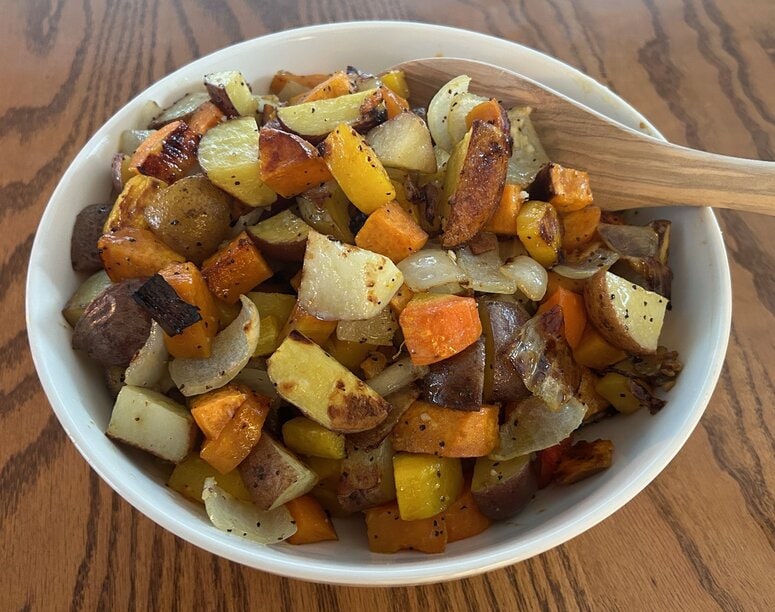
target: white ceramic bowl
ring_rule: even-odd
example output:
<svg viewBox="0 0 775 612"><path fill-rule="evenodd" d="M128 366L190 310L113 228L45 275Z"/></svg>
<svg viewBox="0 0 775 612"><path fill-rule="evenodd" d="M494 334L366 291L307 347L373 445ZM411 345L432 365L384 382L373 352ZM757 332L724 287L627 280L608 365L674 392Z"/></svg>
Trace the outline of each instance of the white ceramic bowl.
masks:
<svg viewBox="0 0 775 612"><path fill-rule="evenodd" d="M606 88L563 63L517 44L479 34L426 24L391 22L362 22L316 26L274 34L238 44L191 63L147 89L119 111L87 143L66 172L44 212L32 250L27 285L27 325L34 360L45 391L63 427L87 461L122 497L157 523L195 545L239 563L286 576L322 582L361 585L391 585L436 582L479 573L523 560L560 544L590 528L629 501L667 465L690 435L709 401L724 358L730 324L731 294L728 266L720 231L711 210L652 210L638 218L666 217L673 220L672 263L675 274L673 304L662 342L678 350L686 366L663 411L652 417L644 411L632 416L612 419L584 430L584 437L610 437L615 443L615 462L610 470L570 487L544 489L519 517L495 524L478 537L451 544L444 554L432 556L413 553L382 555L369 553L361 520L338 521L339 543L261 547L213 528L201 509L165 487L162 474L152 461L105 438L112 403L96 367L70 349L71 332L59 311L81 280L69 267L70 230L77 212L87 205L107 199L110 192L109 164L122 130L136 127L144 103L152 99L164 105L201 84L203 75L216 70L239 69L262 89L277 68L303 73L332 71L350 64L375 72L405 60L440 54L482 60L519 72L634 128L646 119Z"/></svg>

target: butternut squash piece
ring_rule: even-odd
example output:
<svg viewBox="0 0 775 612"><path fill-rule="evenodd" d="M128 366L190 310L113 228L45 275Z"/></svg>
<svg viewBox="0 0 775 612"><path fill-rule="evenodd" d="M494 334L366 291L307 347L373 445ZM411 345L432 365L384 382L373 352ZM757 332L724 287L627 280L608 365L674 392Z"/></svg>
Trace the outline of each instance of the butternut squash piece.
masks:
<svg viewBox="0 0 775 612"><path fill-rule="evenodd" d="M129 160L129 171L135 170L141 174L154 177L167 183L171 183L185 175L192 168L196 161L196 154L200 136L188 127L184 121L175 121L150 134L140 145Z"/></svg>
<svg viewBox="0 0 775 612"><path fill-rule="evenodd" d="M562 485L571 484L582 480L610 467L613 453L613 443L609 440L599 439L591 442L580 441L573 444L570 448L566 450L555 472L554 481Z"/></svg>
<svg viewBox="0 0 775 612"><path fill-rule="evenodd" d="M295 331L302 334L314 342L319 345L323 345L337 328L337 321L325 321L320 319L305 311L303 307L297 302L294 306L292 311L280 335L281 340L285 338L292 332Z"/></svg>
<svg viewBox="0 0 775 612"><path fill-rule="evenodd" d="M545 312L556 306L560 306L562 311L563 323L563 333L568 343L572 349L579 345L587 323L587 315L583 296L562 287L557 287L555 291L546 298L537 311L538 315Z"/></svg>
<svg viewBox="0 0 775 612"><path fill-rule="evenodd" d="M444 513L448 542L453 542L475 536L484 531L490 526L491 521L481 513L471 492L470 485L467 485L461 495Z"/></svg>
<svg viewBox="0 0 775 612"><path fill-rule="evenodd" d="M489 123L497 127L505 133L509 132L510 123L505 110L501 104L495 99L490 99L477 105L467 113L465 120L467 128L470 129L474 121L479 120Z"/></svg>
<svg viewBox="0 0 775 612"><path fill-rule="evenodd" d="M302 103L334 98L352 93L353 87L351 80L344 71L339 71L334 73L323 81L315 85L308 91L291 100L291 103Z"/></svg>
<svg viewBox="0 0 775 612"><path fill-rule="evenodd" d="M268 398L251 392L232 418L223 429L217 438L205 441L200 452L200 457L222 474L230 473L246 458L261 436L263 424L269 412L270 402Z"/></svg>
<svg viewBox="0 0 775 612"><path fill-rule="evenodd" d="M409 407L395 427L390 435L394 448L398 451L407 451L413 453L433 454L442 457L476 457L488 455L498 446L499 431L498 422L499 410L497 406L483 406L477 411L456 410L417 400Z"/></svg>
<svg viewBox="0 0 775 612"><path fill-rule="evenodd" d="M483 227L483 231L492 232L499 235L506 236L517 236L517 219L520 208L524 200L524 193L519 185L506 184L500 201L494 213Z"/></svg>
<svg viewBox="0 0 775 612"><path fill-rule="evenodd" d="M398 317L414 296L414 292L404 283L390 301L390 306L394 314Z"/></svg>
<svg viewBox="0 0 775 612"><path fill-rule="evenodd" d="M381 206L395 199L396 193L387 173L374 152L361 135L346 124L339 124L320 145L323 157L330 171L351 202L364 213L370 214Z"/></svg>
<svg viewBox="0 0 775 612"><path fill-rule="evenodd" d="M409 255L422 249L428 239L428 235L403 208L395 202L390 202L375 210L367 219L355 238L356 246L387 256L396 264Z"/></svg>
<svg viewBox="0 0 775 612"><path fill-rule="evenodd" d="M211 101L206 101L196 109L189 120L189 125L190 129L201 137L211 128L217 125L226 118L225 114Z"/></svg>
<svg viewBox="0 0 775 612"><path fill-rule="evenodd" d="M420 520L404 520L400 518L397 502L392 503L365 511L365 516L369 550L378 553L393 553L403 550L414 550L427 553L441 553L446 549L447 537L444 515L441 514Z"/></svg>
<svg viewBox="0 0 775 612"><path fill-rule="evenodd" d="M236 385L230 384L223 387L195 397L190 400L189 407L194 420L207 439L217 439L237 411L248 398L249 391Z"/></svg>
<svg viewBox="0 0 775 612"><path fill-rule="evenodd" d="M574 347L573 352L574 360L581 365L594 369L601 370L626 358L626 353L622 350L612 345L602 336L592 324L588 323L578 344Z"/></svg>
<svg viewBox="0 0 775 612"><path fill-rule="evenodd" d="M202 265L202 275L213 294L220 299L230 304L236 303L241 295L247 292L272 276L273 272L247 233L243 231L226 246L207 259Z"/></svg>
<svg viewBox="0 0 775 612"><path fill-rule="evenodd" d="M146 277L154 275L170 263L183 263L185 259L160 241L150 230L126 227L111 234L105 234L98 240L98 247L105 271L113 282L118 282L125 279Z"/></svg>
<svg viewBox="0 0 775 612"><path fill-rule="evenodd" d="M181 299L197 307L202 318L196 323L184 329L182 333L172 336L164 335L164 341L168 351L173 357L196 358L206 358L210 356L212 340L219 330L219 313L215 300L200 272L192 262L170 264L158 272L174 290Z"/></svg>
<svg viewBox="0 0 775 612"><path fill-rule="evenodd" d="M338 540L335 529L321 504L311 495L307 494L286 502L285 507L291 514L297 529L295 533L287 539L288 543L296 545L313 543L325 541Z"/></svg>
<svg viewBox="0 0 775 612"><path fill-rule="evenodd" d="M558 212L566 213L582 209L593 203L593 198L588 173L569 168L550 162L539 171L529 189L531 199L544 201L552 204Z"/></svg>
<svg viewBox="0 0 775 612"><path fill-rule="evenodd" d="M594 236L601 218L601 209L596 206L586 206L586 207L566 214L561 217L563 232L562 246L565 251L571 251L585 246Z"/></svg>

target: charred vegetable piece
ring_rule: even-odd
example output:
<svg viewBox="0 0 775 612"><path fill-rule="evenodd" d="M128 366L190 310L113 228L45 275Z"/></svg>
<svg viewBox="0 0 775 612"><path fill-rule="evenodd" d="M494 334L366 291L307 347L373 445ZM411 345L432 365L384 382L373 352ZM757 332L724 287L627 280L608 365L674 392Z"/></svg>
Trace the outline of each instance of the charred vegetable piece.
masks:
<svg viewBox="0 0 775 612"><path fill-rule="evenodd" d="M332 178L329 169L315 147L297 135L265 126L260 129L259 139L261 178L266 185L285 198L295 196Z"/></svg>
<svg viewBox="0 0 775 612"><path fill-rule="evenodd" d="M209 97L207 93L201 92L195 92L193 93L187 93L165 109L150 122L148 126L151 129L157 129L162 127L166 124L176 120L188 121L194 113L204 102L208 101ZM199 495L201 498L201 489Z"/></svg>
<svg viewBox="0 0 775 612"><path fill-rule="evenodd" d="M181 299L172 287L159 274L155 274L138 288L133 297L138 304L147 311L169 336L174 336L179 334L189 327L202 319L198 308Z"/></svg>
<svg viewBox="0 0 775 612"><path fill-rule="evenodd" d="M610 370L623 374L630 377L640 378L655 387L660 387L667 390L675 384L676 378L683 368L676 351L670 351L660 345L654 355L640 356L632 355L617 362L611 366Z"/></svg>
<svg viewBox="0 0 775 612"><path fill-rule="evenodd" d="M158 191L152 201L144 208L143 215L148 227L168 246L199 266L206 257L213 254L229 230L231 198L203 176L192 176L181 179L169 187Z"/></svg>
<svg viewBox="0 0 775 612"><path fill-rule="evenodd" d="M363 432L348 435L347 440L355 447L362 450L367 450L378 447L390 434L403 415L419 396L420 390L414 385L408 385L400 390L385 396L385 400L390 404L390 409L385 420L374 428Z"/></svg>
<svg viewBox="0 0 775 612"><path fill-rule="evenodd" d="M511 150L507 135L494 125L480 121L475 121L467 135L453 155L458 161L449 160L444 193L445 203L442 211L443 223L442 246L448 248L460 245L470 240L481 230L498 207L501 199Z"/></svg>
<svg viewBox="0 0 775 612"><path fill-rule="evenodd" d="M552 205L546 202L530 200L521 207L517 217L517 233L520 240L527 250L530 256L548 269L558 262L562 239L562 228L556 211Z"/></svg>
<svg viewBox="0 0 775 612"><path fill-rule="evenodd" d="M142 280L134 279L124 281L110 286L92 300L75 326L72 339L73 348L82 351L88 356L104 365L127 366L136 352L145 344L150 331L151 319L147 312L134 301L133 294L142 284Z"/></svg>
<svg viewBox="0 0 775 612"><path fill-rule="evenodd" d="M483 336L473 344L461 352L449 358L429 366L429 373L423 378L424 398L435 404L461 410L472 410L477 411L482 407L485 372L485 341Z"/></svg>
<svg viewBox="0 0 775 612"><path fill-rule="evenodd" d="M103 233L103 228L110 212L110 206L103 204L94 204L80 211L76 217L71 240L71 259L73 270L77 272L95 272L102 269L102 262L100 258L97 242Z"/></svg>
<svg viewBox="0 0 775 612"><path fill-rule="evenodd" d="M582 209L593 202L592 192L590 187L589 176L586 172L564 167L551 161L538 173L529 189L531 199L549 202L560 212L566 213Z"/></svg>
<svg viewBox="0 0 775 612"><path fill-rule="evenodd" d="M478 458L475 465L471 487L471 491L479 509L483 515L493 520L501 520L513 517L520 513L531 500L537 489L537 482L534 468L529 454L506 461L492 461L484 457Z"/></svg>
<svg viewBox="0 0 775 612"><path fill-rule="evenodd" d="M141 449L167 461L177 463L183 460L192 449L196 438L196 428L193 419L186 408L157 392L139 387L124 386L119 393L113 409L107 431L107 435L112 438Z"/></svg>
<svg viewBox="0 0 775 612"><path fill-rule="evenodd" d="M378 447L370 449L361 449L348 442L345 458L341 466L341 475L337 489L337 496L339 504L346 510L354 512L360 511L390 502L396 498L396 491L393 468L393 459L394 453L390 440L386 438Z"/></svg>
<svg viewBox="0 0 775 612"><path fill-rule="evenodd" d="M281 397L294 404L307 416L326 428L336 432L349 433L368 430L376 426L386 418L390 405L354 375L309 339L293 330L267 362L268 372ZM298 364L306 364L302 371Z"/></svg>
<svg viewBox="0 0 775 612"><path fill-rule="evenodd" d="M169 264L185 262L185 258L171 249L161 241L149 230L126 227L111 234L105 234L98 240L98 246L105 271L113 282L117 282L126 279L148 277L153 275Z"/></svg>
<svg viewBox="0 0 775 612"><path fill-rule="evenodd" d="M591 278L585 285L584 297L590 320L605 339L612 344L630 353L641 355L654 354L657 348L668 299L656 293L647 290L607 271L601 271Z"/></svg>
<svg viewBox="0 0 775 612"><path fill-rule="evenodd" d="M267 433L263 432L257 443L238 468L255 504L261 510L269 510L280 507L288 501L308 493L317 483L317 475L308 468L296 457Z"/></svg>
<svg viewBox="0 0 775 612"><path fill-rule="evenodd" d="M230 304L236 303L241 296L272 276L273 272L246 232L242 232L227 245L205 261L201 270L209 288L216 297Z"/></svg>
<svg viewBox="0 0 775 612"><path fill-rule="evenodd" d="M307 240L307 235L312 228L306 223L287 209L253 226L247 228L248 233L261 251L269 257L283 261L303 261Z"/></svg>
<svg viewBox="0 0 775 612"><path fill-rule="evenodd" d="M613 405L617 411L627 414L634 412L641 408L648 409L650 413L655 414L665 405L665 401L654 396L648 386L642 381L614 372L609 372L602 377L595 387L596 391Z"/></svg>
<svg viewBox="0 0 775 612"><path fill-rule="evenodd" d="M390 436L395 450L447 457L475 457L487 455L498 445L498 419L499 411L497 406L482 406L477 410L456 410L416 400L403 415L394 428Z"/></svg>
<svg viewBox="0 0 775 612"><path fill-rule="evenodd" d="M154 177L167 183L172 183L186 174L196 162L196 154L200 136L188 127L184 121L175 121L154 132L141 143L130 159L129 164L130 171L134 169L141 174Z"/></svg>
<svg viewBox="0 0 775 612"><path fill-rule="evenodd" d="M564 485L572 484L589 477L606 469L611 466L613 451L613 443L609 440L598 439L592 442L582 441L574 443L564 454L557 467L554 478L557 483Z"/></svg>
<svg viewBox="0 0 775 612"><path fill-rule="evenodd" d="M427 553L440 553L445 550L447 539L444 515L441 514L420 520L405 520L401 519L397 503L390 504L371 509L366 511L366 526L370 552L379 553L394 553L404 550L414 550Z"/></svg>
<svg viewBox="0 0 775 612"><path fill-rule="evenodd" d="M244 77L239 71L226 71L205 75L204 83L212 102L222 110L228 117L247 116L254 116L258 106Z"/></svg>
<svg viewBox="0 0 775 612"><path fill-rule="evenodd" d="M460 459L408 453L399 453L394 456L393 461L396 490L401 519L409 521L430 518L447 509L459 496L463 487L463 477Z"/></svg>
<svg viewBox="0 0 775 612"><path fill-rule="evenodd" d="M103 227L103 233L112 233L124 227L143 229L148 226L144 216L145 208L153 202L159 193L167 187L166 183L152 177L141 175L133 175L126 183L113 205Z"/></svg>

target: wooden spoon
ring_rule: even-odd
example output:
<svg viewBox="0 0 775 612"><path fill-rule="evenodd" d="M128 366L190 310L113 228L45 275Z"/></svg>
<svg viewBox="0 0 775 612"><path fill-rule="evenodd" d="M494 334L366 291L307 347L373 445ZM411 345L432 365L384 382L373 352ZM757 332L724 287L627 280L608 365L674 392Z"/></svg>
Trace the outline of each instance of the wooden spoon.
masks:
<svg viewBox="0 0 775 612"><path fill-rule="evenodd" d="M553 161L588 172L596 204L604 209L613 210L662 206L711 206L771 215L775 214L775 163L717 155L672 144L627 127L524 76L487 63L455 58L428 58L406 62L394 67L405 72L413 103L426 105L438 89L452 78L464 74L472 78L470 90L490 98L496 98L508 106L519 104L533 107L531 118L549 156Z"/></svg>

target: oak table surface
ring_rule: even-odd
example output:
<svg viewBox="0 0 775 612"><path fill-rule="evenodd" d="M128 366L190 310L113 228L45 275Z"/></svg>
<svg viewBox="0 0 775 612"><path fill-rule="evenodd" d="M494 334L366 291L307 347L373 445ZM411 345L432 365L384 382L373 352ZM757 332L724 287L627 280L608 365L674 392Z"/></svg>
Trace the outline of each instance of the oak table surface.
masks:
<svg viewBox="0 0 775 612"><path fill-rule="evenodd" d="M775 418L773 414L775 346L775 219L720 211L732 272L735 317L725 367L704 418L679 455L646 490L606 521L564 545L525 562L478 577L437 585L387 590L323 586L278 577L217 558L169 534L124 502L92 472L62 431L40 387L29 353L24 316L24 286L27 260L39 218L61 174L92 133L121 106L149 84L192 59L241 40L302 25L358 19L397 19L440 23L488 33L542 50L588 73L631 102L673 142L720 153L775 160L775 3L769 0L388 0L384 2L233 0L210 1L0 0L0 222L2 229L0 309L11 322L0 330L0 552L0 610L246 609L293 610L622 609L765 610L775 602Z"/></svg>

